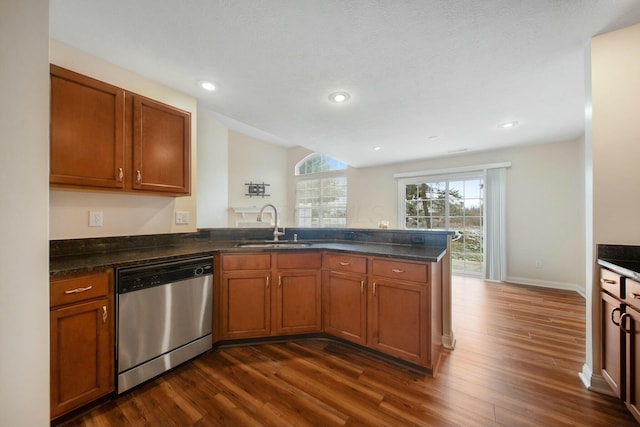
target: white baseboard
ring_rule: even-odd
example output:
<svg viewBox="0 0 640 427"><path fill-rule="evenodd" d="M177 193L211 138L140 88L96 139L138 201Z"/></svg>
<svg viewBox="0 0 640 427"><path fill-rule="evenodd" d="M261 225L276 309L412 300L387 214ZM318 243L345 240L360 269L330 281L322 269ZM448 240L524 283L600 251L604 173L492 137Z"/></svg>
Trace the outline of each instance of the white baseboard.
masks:
<svg viewBox="0 0 640 427"><path fill-rule="evenodd" d="M519 284L523 285L536 286L555 289L575 291L579 294L584 298L586 298L586 294L584 289L579 285L570 283L562 282L548 281L528 278L508 276L505 281L509 283Z"/></svg>
<svg viewBox="0 0 640 427"><path fill-rule="evenodd" d="M617 397L613 391L605 381L603 376L594 374L591 368L585 363L582 368L582 371L578 373L579 378L580 378L584 385L588 390L614 397Z"/></svg>
<svg viewBox="0 0 640 427"><path fill-rule="evenodd" d="M453 350L455 347L456 342L453 331L451 331L451 334L443 334L442 339L442 344L445 349Z"/></svg>

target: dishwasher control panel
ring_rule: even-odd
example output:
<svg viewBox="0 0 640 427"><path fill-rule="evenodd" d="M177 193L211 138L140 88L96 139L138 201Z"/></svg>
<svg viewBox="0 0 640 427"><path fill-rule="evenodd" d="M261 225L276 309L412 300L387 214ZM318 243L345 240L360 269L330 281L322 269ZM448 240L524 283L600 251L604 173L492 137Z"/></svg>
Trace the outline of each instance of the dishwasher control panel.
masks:
<svg viewBox="0 0 640 427"><path fill-rule="evenodd" d="M213 274L213 257L205 257L203 258L195 258L181 259L157 263L146 263L142 265L130 267L116 268L117 293L121 294L188 279Z"/></svg>

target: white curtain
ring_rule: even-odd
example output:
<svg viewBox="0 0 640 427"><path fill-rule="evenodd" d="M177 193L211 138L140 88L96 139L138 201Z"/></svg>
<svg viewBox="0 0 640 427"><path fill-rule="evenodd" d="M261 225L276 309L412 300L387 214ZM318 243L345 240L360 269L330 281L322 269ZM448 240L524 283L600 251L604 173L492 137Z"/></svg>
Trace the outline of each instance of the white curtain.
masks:
<svg viewBox="0 0 640 427"><path fill-rule="evenodd" d="M485 278L489 280L504 281L506 278L506 167L486 169L485 178L486 229L485 242Z"/></svg>

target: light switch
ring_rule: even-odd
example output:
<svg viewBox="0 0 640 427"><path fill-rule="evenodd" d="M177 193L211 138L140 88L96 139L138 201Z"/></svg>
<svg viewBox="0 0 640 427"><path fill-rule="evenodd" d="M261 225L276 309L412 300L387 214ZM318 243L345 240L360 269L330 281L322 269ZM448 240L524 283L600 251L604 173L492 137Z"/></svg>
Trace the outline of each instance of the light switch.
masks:
<svg viewBox="0 0 640 427"><path fill-rule="evenodd" d="M101 211L89 211L89 226L92 227L99 227L103 226L103 212Z"/></svg>
<svg viewBox="0 0 640 427"><path fill-rule="evenodd" d="M175 222L178 226L179 225L189 224L189 212L187 211L176 211L175 218Z"/></svg>

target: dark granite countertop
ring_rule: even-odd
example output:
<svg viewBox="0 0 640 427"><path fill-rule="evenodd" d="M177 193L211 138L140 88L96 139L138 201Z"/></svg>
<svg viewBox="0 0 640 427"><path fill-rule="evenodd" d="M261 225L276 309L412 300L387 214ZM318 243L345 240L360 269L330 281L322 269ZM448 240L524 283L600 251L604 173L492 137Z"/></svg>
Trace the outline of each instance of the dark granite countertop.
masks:
<svg viewBox="0 0 640 427"><path fill-rule="evenodd" d="M151 244L131 248L126 245L106 247L103 242L90 242L91 251L83 247L75 252L59 249L57 245L50 258L50 277L57 277L70 274L83 273L158 261L158 262L185 257L207 256L217 252L232 252L241 253L275 251L308 251L327 250L354 253L373 256L401 258L402 259L431 262L438 262L446 254L446 239L444 245L410 244L364 241L332 240L303 240L312 244L307 247L286 247L270 248L238 247L238 243L245 243L249 241L260 241L260 239L219 240L215 239L189 236L188 238L160 239Z"/></svg>
<svg viewBox="0 0 640 427"><path fill-rule="evenodd" d="M618 245L597 245L598 264L611 270L618 274L640 282L640 246Z"/></svg>

